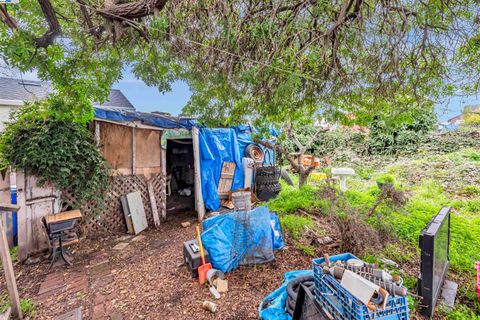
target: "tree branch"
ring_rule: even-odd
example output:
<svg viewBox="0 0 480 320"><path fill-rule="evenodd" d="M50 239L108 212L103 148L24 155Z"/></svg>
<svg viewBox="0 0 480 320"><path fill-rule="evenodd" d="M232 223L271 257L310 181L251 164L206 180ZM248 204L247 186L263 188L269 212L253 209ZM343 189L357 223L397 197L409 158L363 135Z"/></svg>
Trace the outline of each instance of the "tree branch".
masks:
<svg viewBox="0 0 480 320"><path fill-rule="evenodd" d="M1 4L0 7L0 20L7 25L10 29L14 30L18 30L18 26L15 20L8 14L7 9L5 4Z"/></svg>
<svg viewBox="0 0 480 320"><path fill-rule="evenodd" d="M61 34L61 28L55 12L51 3L50 0L38 0L45 18L49 26L49 30L42 36L34 39L37 48L46 48L53 43L56 38Z"/></svg>
<svg viewBox="0 0 480 320"><path fill-rule="evenodd" d="M143 1L127 2L129 3L118 4L101 9L97 9L97 13L105 18L112 20L128 20L139 19L145 17L145 16L154 14L156 10L161 11L165 6L168 0L141 0Z"/></svg>
<svg viewBox="0 0 480 320"><path fill-rule="evenodd" d="M279 144L272 144L267 141L258 139L254 139L255 142L267 148L278 151L279 152L285 156L295 170L299 171L301 169L300 165L296 162L296 160L290 153L286 148Z"/></svg>

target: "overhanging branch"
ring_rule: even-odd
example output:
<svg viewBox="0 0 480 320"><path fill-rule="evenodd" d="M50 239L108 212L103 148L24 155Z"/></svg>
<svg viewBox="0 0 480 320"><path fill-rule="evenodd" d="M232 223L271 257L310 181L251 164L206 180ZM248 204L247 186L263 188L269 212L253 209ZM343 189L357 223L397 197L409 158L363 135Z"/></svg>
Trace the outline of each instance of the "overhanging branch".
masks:
<svg viewBox="0 0 480 320"><path fill-rule="evenodd" d="M37 48L46 48L53 43L56 38L61 34L61 28L55 12L51 3L50 0L38 0L39 3L44 16L49 26L49 30L42 36L33 40L35 40L35 44Z"/></svg>
<svg viewBox="0 0 480 320"><path fill-rule="evenodd" d="M0 20L7 25L10 29L15 30L19 29L18 28L18 26L15 20L8 14L7 9L5 4L1 4L0 7Z"/></svg>
<svg viewBox="0 0 480 320"><path fill-rule="evenodd" d="M105 18L112 20L128 20L139 19L149 15L153 15L157 11L162 10L165 6L168 0L144 0L140 1L118 4L101 9L97 9L97 13Z"/></svg>

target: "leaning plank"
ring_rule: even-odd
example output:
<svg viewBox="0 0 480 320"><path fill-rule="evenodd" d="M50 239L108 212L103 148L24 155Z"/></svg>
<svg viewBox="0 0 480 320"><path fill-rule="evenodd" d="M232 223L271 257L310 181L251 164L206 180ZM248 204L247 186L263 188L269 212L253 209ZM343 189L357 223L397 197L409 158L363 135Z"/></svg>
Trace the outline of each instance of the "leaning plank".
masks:
<svg viewBox="0 0 480 320"><path fill-rule="evenodd" d="M15 315L20 319L24 318L23 317L20 306L20 301L15 277L12 263L9 250L6 234L4 228L3 223L0 223L0 252L3 266L4 270L5 278L11 302L13 313Z"/></svg>
<svg viewBox="0 0 480 320"><path fill-rule="evenodd" d="M155 227L159 227L160 225L160 221L159 214L157 208L153 187L150 179L147 182L147 187L150 201Z"/></svg>

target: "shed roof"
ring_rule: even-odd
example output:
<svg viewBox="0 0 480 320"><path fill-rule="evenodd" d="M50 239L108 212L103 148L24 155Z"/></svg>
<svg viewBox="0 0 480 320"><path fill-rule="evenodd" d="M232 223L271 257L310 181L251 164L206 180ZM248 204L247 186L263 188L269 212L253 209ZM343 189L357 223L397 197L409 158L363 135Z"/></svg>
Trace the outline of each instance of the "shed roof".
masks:
<svg viewBox="0 0 480 320"><path fill-rule="evenodd" d="M44 98L54 90L49 82L34 80L25 80L12 78L0 77L0 100L25 101L30 101ZM93 102L94 105L104 107L109 107L124 110L135 111L135 107L131 103L123 94L119 89L111 89L108 100L103 103Z"/></svg>

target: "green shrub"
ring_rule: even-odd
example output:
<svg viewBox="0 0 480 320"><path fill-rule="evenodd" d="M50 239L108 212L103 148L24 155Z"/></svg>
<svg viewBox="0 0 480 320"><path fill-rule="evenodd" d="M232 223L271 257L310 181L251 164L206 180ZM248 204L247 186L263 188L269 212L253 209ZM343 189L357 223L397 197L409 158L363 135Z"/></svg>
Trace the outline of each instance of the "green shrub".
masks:
<svg viewBox="0 0 480 320"><path fill-rule="evenodd" d="M38 182L40 186L48 182L52 183L61 190L70 190L75 194L78 201L94 200L101 201L108 186L109 178L108 170L104 159L97 147L92 134L86 127L85 123L79 121L73 114L67 115L59 113L58 109L66 108L57 96L46 100L39 101L29 104L12 115L11 119L6 125L0 137L0 154L4 167L10 165L18 169L22 169L30 174L38 177ZM62 102L66 104L71 102Z"/></svg>
<svg viewBox="0 0 480 320"><path fill-rule="evenodd" d="M288 214L280 218L281 225L284 232L288 232L294 240L298 240L301 236L306 227L313 227L313 222L310 218L302 216L292 214Z"/></svg>
<svg viewBox="0 0 480 320"><path fill-rule="evenodd" d="M379 184L393 184L395 182L395 178L390 174L383 174L377 177L376 177L375 181Z"/></svg>

